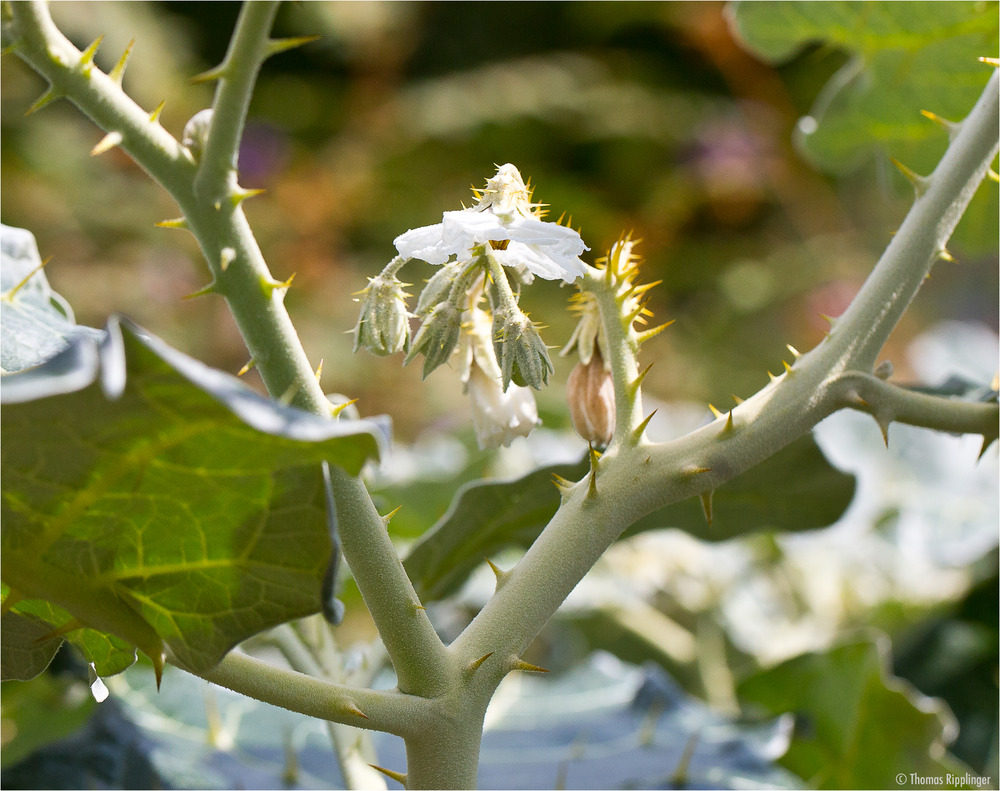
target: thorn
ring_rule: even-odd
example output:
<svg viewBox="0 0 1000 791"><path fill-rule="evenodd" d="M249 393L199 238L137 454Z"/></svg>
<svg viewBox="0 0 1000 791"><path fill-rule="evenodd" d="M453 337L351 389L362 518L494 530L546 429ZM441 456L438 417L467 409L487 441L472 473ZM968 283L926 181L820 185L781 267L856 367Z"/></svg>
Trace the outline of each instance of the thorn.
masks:
<svg viewBox="0 0 1000 791"><path fill-rule="evenodd" d="M635 380L629 385L630 390L633 396L638 392L644 380L652 367L654 363L650 362L637 376Z"/></svg>
<svg viewBox="0 0 1000 791"><path fill-rule="evenodd" d="M157 691L159 692L165 665L165 655L162 649L152 654L146 653L153 665L156 682Z"/></svg>
<svg viewBox="0 0 1000 791"><path fill-rule="evenodd" d="M227 76L227 67L225 62L215 67L190 78L190 82L194 84L209 82L222 79Z"/></svg>
<svg viewBox="0 0 1000 791"><path fill-rule="evenodd" d="M397 782L406 787L407 780L407 776L405 773L401 773L373 764L367 764L372 768L378 771Z"/></svg>
<svg viewBox="0 0 1000 791"><path fill-rule="evenodd" d="M699 496L706 519L709 527L712 527L713 515L712 503L714 490L710 490L701 493Z"/></svg>
<svg viewBox="0 0 1000 791"><path fill-rule="evenodd" d="M176 219L166 220L155 223L156 227L164 228L189 230L188 224L185 218L181 217Z"/></svg>
<svg viewBox="0 0 1000 791"><path fill-rule="evenodd" d="M127 46L119 60L107 76L121 87L127 64L135 44L135 39L132 39Z"/></svg>
<svg viewBox="0 0 1000 791"><path fill-rule="evenodd" d="M794 358L798 358L802 355L797 349L790 344L786 344L786 348L791 352Z"/></svg>
<svg viewBox="0 0 1000 791"><path fill-rule="evenodd" d="M547 669L534 665L519 658L512 663L511 670L517 670L527 672L532 672L549 673Z"/></svg>
<svg viewBox="0 0 1000 791"><path fill-rule="evenodd" d="M294 272L286 281L282 282L277 281L272 278L261 278L260 283L261 289L265 296L269 298L276 292L283 292L279 294L281 298L290 286L295 276Z"/></svg>
<svg viewBox="0 0 1000 791"><path fill-rule="evenodd" d="M14 41L14 42L0 50L0 56L11 54L15 53L21 46L21 41Z"/></svg>
<svg viewBox="0 0 1000 791"><path fill-rule="evenodd" d="M252 369L256 364L256 360L252 358L238 371L237 376L241 377Z"/></svg>
<svg viewBox="0 0 1000 791"><path fill-rule="evenodd" d="M708 406L713 415L716 420L721 417L723 413L714 406L713 404L709 403Z"/></svg>
<svg viewBox="0 0 1000 791"><path fill-rule="evenodd" d="M302 46L320 39L321 35L311 35L307 36L292 37L277 39L271 39L266 43L267 57Z"/></svg>
<svg viewBox="0 0 1000 791"><path fill-rule="evenodd" d="M636 443L641 439L649 423L658 410L654 409L632 432L632 440Z"/></svg>
<svg viewBox="0 0 1000 791"><path fill-rule="evenodd" d="M837 318L821 313L820 312L819 316L827 322L830 326L831 330L835 327L837 322Z"/></svg>
<svg viewBox="0 0 1000 791"><path fill-rule="evenodd" d="M995 67L1000 68L1000 59L996 58L988 57L979 57L978 60L983 63Z"/></svg>
<svg viewBox="0 0 1000 791"><path fill-rule="evenodd" d="M11 302L16 294L39 272L53 259L50 257L43 261L30 272L20 281L16 285L6 292L2 294L3 301Z"/></svg>
<svg viewBox="0 0 1000 791"><path fill-rule="evenodd" d="M938 257L942 260L952 263L957 264L958 262L951 254L947 249L943 248L938 251Z"/></svg>
<svg viewBox="0 0 1000 791"><path fill-rule="evenodd" d="M560 475L553 473L551 477L554 484L561 493L565 493L573 487L575 486L575 483L568 480Z"/></svg>
<svg viewBox="0 0 1000 791"><path fill-rule="evenodd" d="M997 441L997 437L983 435L983 438L980 452L977 458L977 462L981 460L993 443Z"/></svg>
<svg viewBox="0 0 1000 791"><path fill-rule="evenodd" d="M121 144L123 137L121 133L117 131L113 131L109 133L90 150L90 156L97 156Z"/></svg>
<svg viewBox="0 0 1000 791"><path fill-rule="evenodd" d="M711 467L707 467L694 465L689 465L681 468L680 473L685 476L692 476L713 471Z"/></svg>
<svg viewBox="0 0 1000 791"><path fill-rule="evenodd" d="M393 517L404 506L400 505L385 515L381 516L382 521L383 525L387 527ZM353 401L348 403L354 403Z"/></svg>
<svg viewBox="0 0 1000 791"><path fill-rule="evenodd" d="M411 602L411 606L415 614L420 611L426 611L426 607L421 604L417 602Z"/></svg>
<svg viewBox="0 0 1000 791"><path fill-rule="evenodd" d="M192 293L182 297L182 300L188 300L212 294L219 293L218 287L216 281L213 281L204 287Z"/></svg>
<svg viewBox="0 0 1000 791"><path fill-rule="evenodd" d="M888 439L888 432L890 421L877 416L873 415L878 425L886 448L889 446Z"/></svg>
<svg viewBox="0 0 1000 791"><path fill-rule="evenodd" d="M356 398L332 407L331 410L331 414L333 417L337 417L348 407L358 402L359 399ZM392 511L390 516L396 512Z"/></svg>
<svg viewBox="0 0 1000 791"><path fill-rule="evenodd" d="M991 168L988 168L987 173L987 177L991 180L995 182L1000 183L1000 173L999 173Z"/></svg>
<svg viewBox="0 0 1000 791"><path fill-rule="evenodd" d="M926 191L930 183L930 179L919 175L899 161L894 158L890 157L890 160L893 164L912 185L918 198Z"/></svg>
<svg viewBox="0 0 1000 791"><path fill-rule="evenodd" d="M589 450L590 470L587 499L597 497L597 486L596 481L598 465L600 457L600 453L594 448L592 443L589 443Z"/></svg>
<svg viewBox="0 0 1000 791"><path fill-rule="evenodd" d="M26 116L31 114L40 110L49 104L61 98L65 95L61 92L57 92L54 87L50 86L29 108L25 114Z"/></svg>
<svg viewBox="0 0 1000 791"><path fill-rule="evenodd" d="M935 123L947 132L951 139L961 126L961 124L950 121L930 111L921 110L921 115Z"/></svg>
<svg viewBox="0 0 1000 791"><path fill-rule="evenodd" d="M361 718L368 719L370 718L359 708L358 708L356 704L351 701L349 701L344 705L344 709L346 712Z"/></svg>
<svg viewBox="0 0 1000 791"><path fill-rule="evenodd" d="M243 201L260 195L267 191L264 189L246 189L238 187L228 196L233 207L239 206Z"/></svg>
<svg viewBox="0 0 1000 791"><path fill-rule="evenodd" d="M769 380L773 382L777 380L781 377L776 376L768 370L767 374L768 373Z"/></svg>
<svg viewBox="0 0 1000 791"><path fill-rule="evenodd" d="M315 378L318 384L321 380L323 368L323 359L322 357L314 373Z"/></svg>
<svg viewBox="0 0 1000 791"><path fill-rule="evenodd" d="M82 68L83 73L89 75L92 68L95 55L104 38L104 34L100 34L81 54L79 62Z"/></svg>
<svg viewBox="0 0 1000 791"><path fill-rule="evenodd" d="M785 373L790 374L794 371L792 371L792 366L786 361L783 360L782 363L785 370Z"/></svg>
<svg viewBox="0 0 1000 791"><path fill-rule="evenodd" d="M165 105L165 100L160 102L154 110L150 113L149 120L154 123L157 123Z"/></svg>
<svg viewBox="0 0 1000 791"><path fill-rule="evenodd" d="M734 427L733 411L729 410L726 422L723 428L723 432L727 433L733 431Z"/></svg>
<svg viewBox="0 0 1000 791"><path fill-rule="evenodd" d="M472 661L466 666L465 671L467 675L471 675L488 659L495 653L493 652L489 652L481 657Z"/></svg>
<svg viewBox="0 0 1000 791"><path fill-rule="evenodd" d="M224 273L228 268L228 267L237 257L236 251L230 247L224 247L220 252L220 270Z"/></svg>
<svg viewBox="0 0 1000 791"><path fill-rule="evenodd" d="M652 329L641 332L636 334L636 339L638 344L642 344L654 337L672 324L677 320L671 320Z"/></svg>
<svg viewBox="0 0 1000 791"><path fill-rule="evenodd" d="M731 397L738 406L743 403L744 401L745 400L739 397L734 394L731 394Z"/></svg>

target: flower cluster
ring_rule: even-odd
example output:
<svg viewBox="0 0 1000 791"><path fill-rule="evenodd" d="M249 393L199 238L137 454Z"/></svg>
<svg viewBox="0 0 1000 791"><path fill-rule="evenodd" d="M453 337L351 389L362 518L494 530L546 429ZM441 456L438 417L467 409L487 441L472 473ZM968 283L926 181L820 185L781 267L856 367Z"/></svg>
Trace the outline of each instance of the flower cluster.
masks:
<svg viewBox="0 0 1000 791"><path fill-rule="evenodd" d="M482 447L508 445L514 437L527 435L539 421L531 388L539 389L546 384L554 368L536 326L518 306L519 291L536 277L572 283L589 270L579 256L588 249L575 230L544 220L543 205L532 202L532 191L512 164L502 165L482 190L474 190L475 206L444 213L440 223L407 231L393 241L399 255L360 293L362 308L355 334L355 351L363 347L380 356L406 350L405 365L420 355L424 355L423 377L461 352L460 372L465 391L471 397L476 435ZM414 313L408 312L403 284L397 278L398 271L413 258L441 267L421 291ZM420 322L415 334L410 340L410 319Z"/></svg>

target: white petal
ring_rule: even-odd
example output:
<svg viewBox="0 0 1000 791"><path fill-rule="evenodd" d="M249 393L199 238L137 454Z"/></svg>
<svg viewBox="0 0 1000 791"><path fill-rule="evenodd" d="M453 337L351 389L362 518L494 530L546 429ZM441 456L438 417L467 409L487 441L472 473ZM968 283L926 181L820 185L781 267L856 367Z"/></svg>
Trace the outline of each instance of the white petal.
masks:
<svg viewBox="0 0 1000 791"><path fill-rule="evenodd" d="M524 266L532 273L544 279L562 279L566 282L570 283L583 274L585 265L579 258L562 255L552 255L549 249L539 245L527 244L511 241L506 250L498 250L493 252L502 265L511 267Z"/></svg>
<svg viewBox="0 0 1000 791"><path fill-rule="evenodd" d="M447 251L442 239L443 227L441 223L409 230L395 239L394 244L399 253L406 258L419 259L431 264L442 264L447 261L451 253Z"/></svg>
<svg viewBox="0 0 1000 791"><path fill-rule="evenodd" d="M577 232L570 228L550 222L546 222L533 218L520 217L509 223L510 239L520 242L550 246L567 254L577 256L589 248L585 244Z"/></svg>

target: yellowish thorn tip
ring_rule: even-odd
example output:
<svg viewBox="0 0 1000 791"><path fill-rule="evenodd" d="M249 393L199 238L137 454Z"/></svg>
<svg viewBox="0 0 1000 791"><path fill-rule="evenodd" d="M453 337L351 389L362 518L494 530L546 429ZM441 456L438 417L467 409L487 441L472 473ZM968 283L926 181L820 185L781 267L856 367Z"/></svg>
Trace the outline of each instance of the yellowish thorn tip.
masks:
<svg viewBox="0 0 1000 791"><path fill-rule="evenodd" d="M52 102L64 97L64 94L56 91L50 86L29 108L24 115L30 115L40 110Z"/></svg>
<svg viewBox="0 0 1000 791"><path fill-rule="evenodd" d="M218 80L226 76L226 66L224 62L218 66L196 75L189 79L191 83L196 84Z"/></svg>
<svg viewBox="0 0 1000 791"><path fill-rule="evenodd" d="M256 361L253 359L251 359L238 371L237 376L240 377L247 373L256 365Z"/></svg>
<svg viewBox="0 0 1000 791"><path fill-rule="evenodd" d="M551 672L546 669L527 662L521 659L517 659L512 665L511 669L526 672L535 672L546 673Z"/></svg>
<svg viewBox="0 0 1000 791"><path fill-rule="evenodd" d="M472 674L488 659L495 653L493 652L489 652L481 657L470 662L466 669L467 673Z"/></svg>
<svg viewBox="0 0 1000 791"><path fill-rule="evenodd" d="M699 495L708 526L711 527L713 519L713 507L712 505L714 490L709 490Z"/></svg>
<svg viewBox="0 0 1000 791"><path fill-rule="evenodd" d="M731 397L737 405L742 404L744 400L744 399L734 394L731 394Z"/></svg>
<svg viewBox="0 0 1000 791"><path fill-rule="evenodd" d="M85 72L89 72L90 68L93 64L93 61L97 51L103 40L105 34L101 34L82 53L79 61Z"/></svg>
<svg viewBox="0 0 1000 791"><path fill-rule="evenodd" d="M113 131L109 133L90 150L90 156L97 156L121 144L123 137L121 133L117 131Z"/></svg>
<svg viewBox="0 0 1000 791"><path fill-rule="evenodd" d="M401 505L391 511L380 517L385 525L388 525L391 520L395 514L399 512L403 506Z"/></svg>
<svg viewBox="0 0 1000 791"><path fill-rule="evenodd" d="M801 356L801 353L794 347L790 344L786 344L786 348L792 353L793 357L797 358Z"/></svg>
<svg viewBox="0 0 1000 791"><path fill-rule="evenodd" d="M708 406L713 415L715 419L722 417L722 412L716 408L713 404L709 403Z"/></svg>
<svg viewBox="0 0 1000 791"><path fill-rule="evenodd" d="M160 102L157 106L151 113L149 117L150 122L157 123L165 105L165 100Z"/></svg>
<svg viewBox="0 0 1000 791"><path fill-rule="evenodd" d="M375 764L367 764L372 768L380 772L395 781L406 787L407 779L407 775L404 773L397 772L380 766Z"/></svg>
<svg viewBox="0 0 1000 791"><path fill-rule="evenodd" d="M268 57L269 56L296 48L318 40L322 37L318 35L309 35L307 36L292 37L277 39L272 39L267 42Z"/></svg>
<svg viewBox="0 0 1000 791"><path fill-rule="evenodd" d="M979 57L978 60L983 63L995 67L1000 67L1000 58L986 57Z"/></svg>
<svg viewBox="0 0 1000 791"><path fill-rule="evenodd" d="M346 712L358 717L366 719L370 718L359 708L352 702L347 702L344 707Z"/></svg>
<svg viewBox="0 0 1000 791"><path fill-rule="evenodd" d="M136 40L132 39L113 69L109 72L108 77L120 86L121 86L126 68Z"/></svg>
<svg viewBox="0 0 1000 791"><path fill-rule="evenodd" d="M649 414L643 420L635 429L632 434L632 438L634 442L638 442L643 435L651 420L656 413L656 408Z"/></svg>
<svg viewBox="0 0 1000 791"><path fill-rule="evenodd" d="M188 230L188 225L184 217L162 221L155 223L155 227L174 229Z"/></svg>
<svg viewBox="0 0 1000 791"><path fill-rule="evenodd" d="M43 270L46 265L52 260L51 256L43 261L29 272L26 276L13 287L2 294L3 301L11 302L16 294L39 272Z"/></svg>
<svg viewBox="0 0 1000 791"><path fill-rule="evenodd" d="M359 398L355 398L341 404L332 407L331 412L332 416L337 417L348 407L358 402ZM396 513L394 511L390 513ZM399 510L398 508L395 510Z"/></svg>
<svg viewBox="0 0 1000 791"><path fill-rule="evenodd" d="M782 363L786 373L791 374L792 372L792 367L788 362L783 360Z"/></svg>

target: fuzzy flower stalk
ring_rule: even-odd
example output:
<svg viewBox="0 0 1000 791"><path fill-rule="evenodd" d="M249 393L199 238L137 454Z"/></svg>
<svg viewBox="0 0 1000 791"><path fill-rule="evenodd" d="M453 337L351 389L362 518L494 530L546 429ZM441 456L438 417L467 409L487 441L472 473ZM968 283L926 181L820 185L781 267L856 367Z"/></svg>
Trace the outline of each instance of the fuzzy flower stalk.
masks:
<svg viewBox="0 0 1000 791"><path fill-rule="evenodd" d="M576 230L545 220L544 206L532 201L532 190L512 164L504 164L482 189L472 191L477 202L471 207L443 213L441 222L407 231L393 241L399 255L361 292L362 310L355 331L355 351L363 347L380 356L406 350L404 365L423 355L423 378L460 353L459 371L465 392L471 397L476 437L483 448L507 445L517 436L526 436L539 421L531 388L542 389L555 369L537 327L518 306L521 288L532 283L535 277L572 283L591 269L579 256L588 249ZM408 311L403 285L395 276L412 259L441 267L424 286L413 314ZM409 319L420 322L411 342Z"/></svg>

